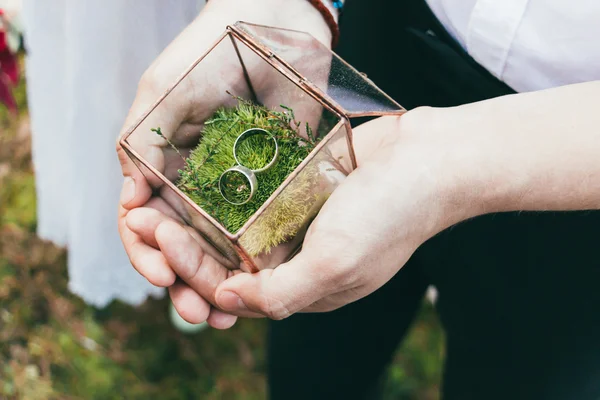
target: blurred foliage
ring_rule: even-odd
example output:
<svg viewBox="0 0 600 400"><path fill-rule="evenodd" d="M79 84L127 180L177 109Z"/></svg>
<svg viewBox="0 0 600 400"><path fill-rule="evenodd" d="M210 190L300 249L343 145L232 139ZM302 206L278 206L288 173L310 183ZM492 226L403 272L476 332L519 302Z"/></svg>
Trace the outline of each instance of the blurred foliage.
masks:
<svg viewBox="0 0 600 400"><path fill-rule="evenodd" d="M30 142L24 83L17 90L20 109L19 116L11 116L0 108L0 399L46 400L55 399L264 399L265 395L264 321L245 320L229 331L208 330L188 336L175 330L168 320L168 300L150 300L137 309L116 302L102 311L89 307L67 290L66 252L36 238L35 196L33 172L30 159ZM396 356L385 384L386 399L437 399L443 349L443 339L435 314L430 306L425 306L410 335Z"/></svg>

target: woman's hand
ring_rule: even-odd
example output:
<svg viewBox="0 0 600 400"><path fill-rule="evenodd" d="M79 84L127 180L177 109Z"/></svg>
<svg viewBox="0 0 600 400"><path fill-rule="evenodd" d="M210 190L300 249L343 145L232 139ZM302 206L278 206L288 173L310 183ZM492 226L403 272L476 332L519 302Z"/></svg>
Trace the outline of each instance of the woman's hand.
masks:
<svg viewBox="0 0 600 400"><path fill-rule="evenodd" d="M164 256L173 252L171 247L161 252L164 237L167 242L178 233L198 245L206 243L192 230L184 228L181 219L168 203L159 197L153 197L151 186L117 142L117 151L125 179L119 207L119 230L126 250L134 267L154 285L167 287L181 316L193 324L207 320L215 328L227 328L234 324L236 318L210 306L210 299L214 304L214 287L204 285L194 290L176 276L188 277L184 272L175 273ZM124 126L122 134L140 118L175 80L184 71L216 41L228 25L238 20L311 32L322 43L331 43L331 33L321 15L305 0L289 0L283 6L279 0L211 0L199 16L163 53L146 72L140 82L137 95ZM240 86L243 76L239 73L239 61L216 55L202 64L202 73L225 78L210 80L210 85L201 84L193 73L160 104L128 139L131 145L147 160L161 172L168 175L172 162L165 155L166 142L156 135L147 134L151 128L161 127L162 132L184 152L200 131L203 121L225 102L226 92ZM215 286L232 273L207 255L200 274ZM260 66L249 65L257 75L261 75ZM187 308L181 308L180 304L186 304Z"/></svg>

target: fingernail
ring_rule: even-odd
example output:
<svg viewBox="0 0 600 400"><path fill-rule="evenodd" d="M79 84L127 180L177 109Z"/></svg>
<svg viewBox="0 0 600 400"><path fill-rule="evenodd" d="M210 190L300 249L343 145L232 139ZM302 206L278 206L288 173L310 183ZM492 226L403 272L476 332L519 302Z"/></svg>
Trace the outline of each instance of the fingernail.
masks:
<svg viewBox="0 0 600 400"><path fill-rule="evenodd" d="M218 304L225 310L228 311L244 311L248 310L248 309L240 297L236 294L232 292L228 291L223 291L219 296Z"/></svg>
<svg viewBox="0 0 600 400"><path fill-rule="evenodd" d="M123 204L124 205L130 202L135 196L135 182L133 178L129 177L125 177L120 200L122 205Z"/></svg>

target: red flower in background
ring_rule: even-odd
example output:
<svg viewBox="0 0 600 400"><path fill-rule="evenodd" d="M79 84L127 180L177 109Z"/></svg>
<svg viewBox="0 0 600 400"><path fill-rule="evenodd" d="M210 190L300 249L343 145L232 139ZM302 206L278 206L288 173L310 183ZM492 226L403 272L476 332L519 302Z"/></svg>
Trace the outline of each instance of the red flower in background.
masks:
<svg viewBox="0 0 600 400"><path fill-rule="evenodd" d="M18 109L14 98L12 94L12 90L19 80L19 71L16 52L17 54L17 49L12 48L9 42L9 35L15 33L11 31L11 26L5 17L2 9L0 9L0 102L4 104L8 109L14 112Z"/></svg>

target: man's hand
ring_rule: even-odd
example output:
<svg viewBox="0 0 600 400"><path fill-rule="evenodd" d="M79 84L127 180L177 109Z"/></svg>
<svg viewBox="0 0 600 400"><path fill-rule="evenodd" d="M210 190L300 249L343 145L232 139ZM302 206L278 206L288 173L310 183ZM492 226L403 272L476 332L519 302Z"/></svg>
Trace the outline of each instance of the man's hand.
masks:
<svg viewBox="0 0 600 400"><path fill-rule="evenodd" d="M454 214L446 204L447 197L439 183L437 167L427 162L431 158L424 151L424 138L419 136L418 122L427 111L419 110L401 117L383 117L362 125L354 130L355 144L359 166L334 192L312 224L305 238L302 251L290 261L273 270L264 270L255 274L241 273L222 282L216 290L216 303L222 309L241 316L250 311L275 319L285 318L296 312L321 312L333 310L370 294L392 278L423 242L444 228L460 220L461 216Z"/></svg>
<svg viewBox="0 0 600 400"><path fill-rule="evenodd" d="M454 108L440 109L423 108L411 111L399 119L381 118L357 128L355 132L359 168L337 189L325 205L307 234L301 254L276 269L253 274L241 273L222 282L216 290L216 302L221 309L237 315L257 313L279 320L299 311L326 311L335 309L370 294L390 279L421 244L440 231L465 219L488 213L512 211L600 210L600 117L597 111L600 82L589 82L550 90L504 97ZM377 146L365 146L364 140L379 142ZM377 136L384 132L390 136Z"/></svg>
<svg viewBox="0 0 600 400"><path fill-rule="evenodd" d="M193 324L207 320L215 328L229 328L237 318L210 306L210 302L214 303L214 286L233 274L210 256L198 258L193 251L198 246L206 246L206 242L190 228L185 228L181 219L172 207L160 197L152 197L152 190L145 178L117 142L117 151L125 178L119 206L119 230L126 250L134 267L154 285L168 288L175 305L182 317ZM207 50L225 30L226 26L239 20L312 32L322 43L330 44L331 34L321 15L305 0L289 0L283 6L280 0L211 0L197 19L168 47L146 72L140 82L137 95L123 128L124 133L197 58ZM160 126L164 134L183 151L201 131L202 122L224 103L227 90L234 88L243 77L238 74L240 64L227 63L231 58L214 57L203 64L203 72L209 73L212 67L215 76L228 77L221 80L213 79L210 85L194 85L194 76L184 82L153 111L138 130L145 132ZM163 173L168 174L170 162L164 155L165 141L155 135L134 133L129 139L132 145L146 159ZM194 276L207 282L200 287L187 284L191 277L184 271L173 271L166 257L182 247L186 250L176 254L201 271ZM175 247L168 246L174 237L184 237ZM188 246L184 246L190 240L194 242Z"/></svg>

